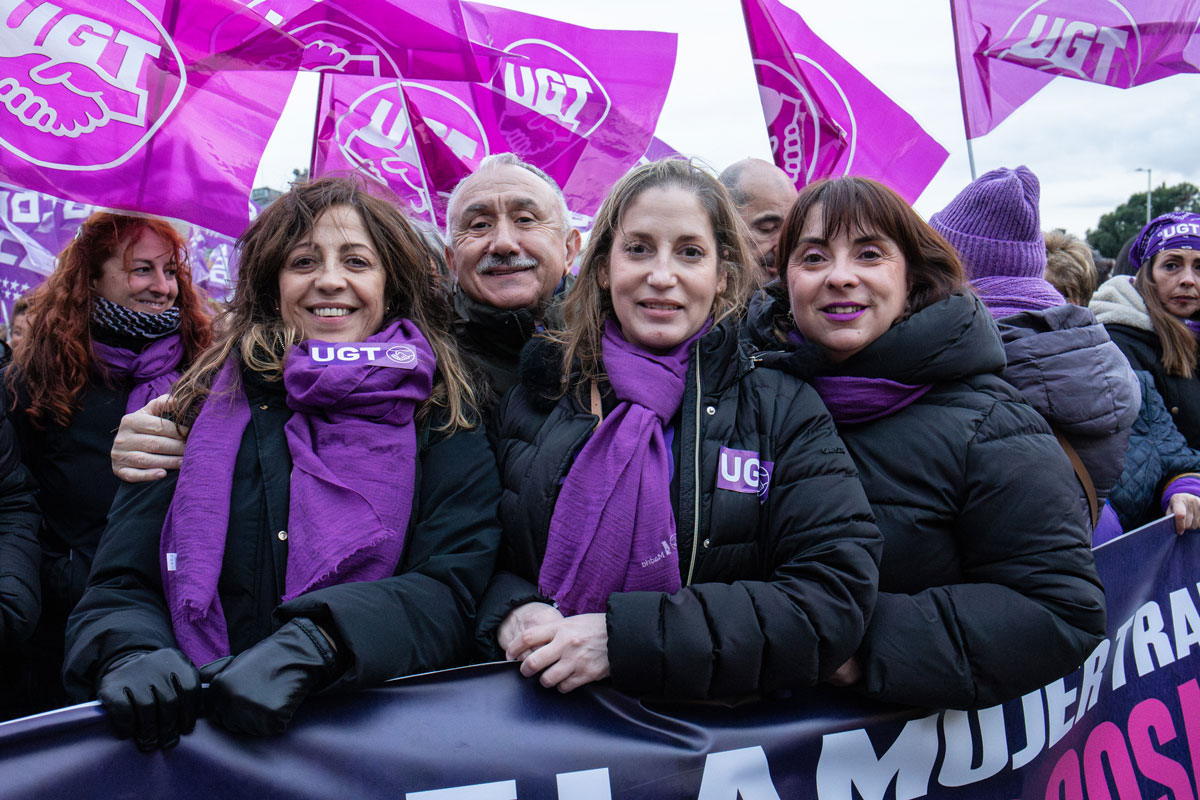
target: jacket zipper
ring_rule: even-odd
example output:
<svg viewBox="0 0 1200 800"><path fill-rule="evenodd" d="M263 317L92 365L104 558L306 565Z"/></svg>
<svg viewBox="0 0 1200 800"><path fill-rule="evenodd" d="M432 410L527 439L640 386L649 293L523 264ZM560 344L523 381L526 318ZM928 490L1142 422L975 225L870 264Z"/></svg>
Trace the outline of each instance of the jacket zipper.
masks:
<svg viewBox="0 0 1200 800"><path fill-rule="evenodd" d="M695 353L695 380L696 396L694 413L695 425L695 433L693 447L693 522L692 549L686 585L691 585L693 580L698 547L700 504L700 415L701 397L700 372L700 349L697 342Z"/></svg>

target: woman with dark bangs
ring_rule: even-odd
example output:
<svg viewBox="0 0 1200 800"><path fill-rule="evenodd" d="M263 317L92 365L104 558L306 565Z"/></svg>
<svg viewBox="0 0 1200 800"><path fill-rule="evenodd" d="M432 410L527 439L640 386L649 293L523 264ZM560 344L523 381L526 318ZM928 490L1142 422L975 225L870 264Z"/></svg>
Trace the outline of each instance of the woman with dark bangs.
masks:
<svg viewBox="0 0 1200 800"><path fill-rule="evenodd" d="M67 703L59 678L65 620L80 597L119 482L110 470L110 451L121 417L165 391L211 341L208 318L190 276L184 241L166 220L98 212L88 218L58 258L56 270L35 293L28 332L5 375L9 411L25 462L38 486L43 518L41 527L43 612L26 657L30 698L29 713Z"/></svg>
<svg viewBox="0 0 1200 800"><path fill-rule="evenodd" d="M825 402L854 461L884 540L878 601L860 648L830 679L881 700L935 708L975 708L993 705L1033 690L1075 669L1104 636L1105 606L1090 547L1091 526L1079 502L1073 469L1043 418L995 373L1005 367L1005 351L988 309L970 292L957 252L890 189L866 178L844 178L812 184L802 191L784 223L779 244L782 295L761 297L747 323L749 335L764 349L763 363L807 378Z"/></svg>
<svg viewBox="0 0 1200 800"><path fill-rule="evenodd" d="M117 494L86 590L68 623L65 681L76 700L99 698L119 736L132 737L143 751L172 746L193 728L201 706L200 680L210 683L203 700L207 720L236 732L263 736L283 731L308 694L326 689L372 685L399 676L466 663L476 602L493 568L500 533L495 511L500 492L493 453L479 422L475 384L449 333L450 306L430 278L426 248L396 206L357 180L327 178L294 187L265 210L238 240L240 272L234 300L218 324L217 342L184 375L171 395L176 419L188 427L181 469L156 482L127 485Z"/></svg>

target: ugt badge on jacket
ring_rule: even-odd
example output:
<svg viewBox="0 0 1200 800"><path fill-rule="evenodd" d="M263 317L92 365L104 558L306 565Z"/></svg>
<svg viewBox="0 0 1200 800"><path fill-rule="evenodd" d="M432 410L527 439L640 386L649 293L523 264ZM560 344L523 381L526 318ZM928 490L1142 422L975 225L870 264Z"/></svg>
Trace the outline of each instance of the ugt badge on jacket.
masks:
<svg viewBox="0 0 1200 800"><path fill-rule="evenodd" d="M721 447L719 457L717 488L743 493L757 494L761 505L766 500L774 466L773 462L762 461L758 453Z"/></svg>

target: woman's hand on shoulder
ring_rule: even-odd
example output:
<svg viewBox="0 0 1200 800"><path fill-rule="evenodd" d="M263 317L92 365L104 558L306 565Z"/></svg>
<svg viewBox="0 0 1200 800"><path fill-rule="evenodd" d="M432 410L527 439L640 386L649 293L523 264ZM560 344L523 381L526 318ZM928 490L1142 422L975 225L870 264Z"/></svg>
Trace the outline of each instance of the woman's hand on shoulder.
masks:
<svg viewBox="0 0 1200 800"><path fill-rule="evenodd" d="M530 602L513 609L504 619L497 632L497 643L505 652L506 659L510 661L521 661L533 652L533 648L526 643L526 633L531 629L555 623L563 619L563 615L553 606L540 602Z"/></svg>
<svg viewBox="0 0 1200 800"><path fill-rule="evenodd" d="M542 685L566 693L585 684L607 678L610 673L607 644L607 630L606 615L602 613L589 613L569 617L528 630L524 638L533 651L522 660L521 673L528 678L541 673L539 680Z"/></svg>
<svg viewBox="0 0 1200 800"><path fill-rule="evenodd" d="M185 436L188 429L177 425L163 416L170 408L169 395L161 395L142 408L123 417L116 435L111 452L113 473L125 482L141 482L157 480L166 476L168 470L180 469L185 443Z"/></svg>

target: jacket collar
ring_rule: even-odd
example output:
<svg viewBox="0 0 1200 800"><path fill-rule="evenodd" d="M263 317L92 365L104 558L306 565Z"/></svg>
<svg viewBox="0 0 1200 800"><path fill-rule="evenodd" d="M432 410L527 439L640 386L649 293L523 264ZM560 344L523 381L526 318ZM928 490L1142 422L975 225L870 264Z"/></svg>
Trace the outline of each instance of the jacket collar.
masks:
<svg viewBox="0 0 1200 800"><path fill-rule="evenodd" d="M1152 332L1153 328L1145 302L1134 285L1132 276L1120 275L1111 278L1098 288L1089 305L1099 322L1105 325L1118 324Z"/></svg>

